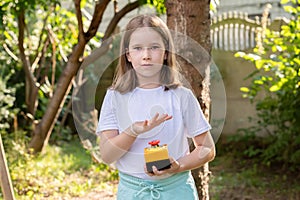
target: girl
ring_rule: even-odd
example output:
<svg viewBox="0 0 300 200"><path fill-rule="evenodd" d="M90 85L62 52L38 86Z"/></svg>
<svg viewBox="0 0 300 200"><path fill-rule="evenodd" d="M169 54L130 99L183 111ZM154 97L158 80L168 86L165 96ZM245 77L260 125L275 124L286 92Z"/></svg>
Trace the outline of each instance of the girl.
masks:
<svg viewBox="0 0 300 200"><path fill-rule="evenodd" d="M104 99L97 129L97 134L101 136L100 141L100 149L103 162L112 163L116 161L120 179L118 188L117 199L122 200L147 199L161 199L165 200L172 199L182 199L193 200L198 198L193 178L190 170L197 168L212 160L215 155L214 143L209 132L211 128L205 118L195 97L191 91L181 85L174 53L174 47L170 32L164 22L159 17L148 15L141 15L132 19L127 26L121 42L121 55L112 87L108 90ZM149 173L146 168L143 154L144 148L148 146L148 142L155 139L160 140L162 144L167 144L170 158L171 168L163 170L159 170L153 165L153 172ZM190 153L187 137L192 138L196 148Z"/></svg>

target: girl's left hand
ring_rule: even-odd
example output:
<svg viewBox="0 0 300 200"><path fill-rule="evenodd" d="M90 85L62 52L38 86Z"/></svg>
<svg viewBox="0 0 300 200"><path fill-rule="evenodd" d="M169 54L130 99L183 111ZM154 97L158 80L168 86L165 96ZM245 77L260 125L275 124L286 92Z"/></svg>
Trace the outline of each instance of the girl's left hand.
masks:
<svg viewBox="0 0 300 200"><path fill-rule="evenodd" d="M153 171L153 173L148 172L146 168L146 166L144 166L145 171L147 175L152 176L159 176L167 174L172 174L177 173L180 167L180 166L179 162L174 159L175 158L170 157L169 159L171 164L171 167L169 169L163 170L159 170L154 166L152 167Z"/></svg>

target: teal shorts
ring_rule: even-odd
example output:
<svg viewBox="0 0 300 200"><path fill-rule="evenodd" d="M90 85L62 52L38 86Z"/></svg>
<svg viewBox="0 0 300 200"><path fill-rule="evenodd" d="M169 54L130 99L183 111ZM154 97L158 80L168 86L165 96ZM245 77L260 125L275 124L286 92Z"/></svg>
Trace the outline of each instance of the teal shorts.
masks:
<svg viewBox="0 0 300 200"><path fill-rule="evenodd" d="M120 181L118 187L117 200L199 200L195 184L195 183L190 171L185 172L179 173L165 179L155 180L146 180L135 177L119 172Z"/></svg>

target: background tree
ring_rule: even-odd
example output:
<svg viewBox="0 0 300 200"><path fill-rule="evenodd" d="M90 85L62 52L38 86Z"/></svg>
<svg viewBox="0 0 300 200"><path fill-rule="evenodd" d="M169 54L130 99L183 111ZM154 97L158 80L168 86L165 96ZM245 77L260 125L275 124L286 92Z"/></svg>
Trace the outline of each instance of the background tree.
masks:
<svg viewBox="0 0 300 200"><path fill-rule="evenodd" d="M176 35L177 31L192 38L197 42L210 54L211 50L210 33L210 0L166 0L167 19L167 23L170 29L174 30ZM207 119L209 119L210 100L209 91L209 71L208 62L204 62L201 69L197 69L184 59L180 57L178 59L185 77L191 85ZM207 162L202 169L193 170L193 175L195 179L200 199L209 199L208 188L209 174L210 174ZM199 63L203 62L203 59L210 59L208 58L203 58L207 55L197 55L198 52L191 46L187 44L183 41L182 44L184 47L185 58L189 58L193 60L198 59ZM200 74L198 70L202 72Z"/></svg>

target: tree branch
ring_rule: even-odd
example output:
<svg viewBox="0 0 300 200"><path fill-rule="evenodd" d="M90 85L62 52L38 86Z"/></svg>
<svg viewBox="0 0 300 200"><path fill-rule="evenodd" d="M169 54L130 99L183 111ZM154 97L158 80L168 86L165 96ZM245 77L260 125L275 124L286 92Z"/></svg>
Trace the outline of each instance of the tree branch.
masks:
<svg viewBox="0 0 300 200"><path fill-rule="evenodd" d="M52 29L52 27L50 26L47 27L48 34L50 37L50 39L51 43L55 43L55 44L58 48L59 53L65 63L66 61L67 63L68 59L62 48L61 44L60 44L58 39L57 39L56 35Z"/></svg>
<svg viewBox="0 0 300 200"><path fill-rule="evenodd" d="M18 16L18 22L19 26L18 31L19 29L18 42L18 46L21 60L24 66L25 72L30 80L32 81L30 82L34 82L34 77L32 73L31 74L30 65L31 67L30 61L26 58L24 46L24 30L26 25L25 24L25 14L22 10Z"/></svg>
<svg viewBox="0 0 300 200"><path fill-rule="evenodd" d="M36 52L39 53L35 56L37 56L32 64L32 68L33 68L32 72L34 73L34 72L37 67L37 73L36 71L35 76L36 80L39 80L41 76L40 77L41 73L42 67L45 62L46 58L45 57L46 52L49 45L49 42L50 40L48 35L43 42L43 46L41 50Z"/></svg>
<svg viewBox="0 0 300 200"><path fill-rule="evenodd" d="M48 48L50 39L48 35L47 37L43 43L44 45L42 49L39 53L38 56L35 60L35 61L32 65L32 66L36 66L39 65L38 69L35 75L37 81L38 80L42 79L40 81L40 85L44 83L43 82L42 80L43 80L45 75L42 76L42 78L41 77L42 66L44 65L46 60L45 56L47 48Z"/></svg>
<svg viewBox="0 0 300 200"><path fill-rule="evenodd" d="M114 6L114 13L115 15L118 11L118 4L117 0L113 0Z"/></svg>
<svg viewBox="0 0 300 200"><path fill-rule="evenodd" d="M52 88L54 88L55 84L55 79L56 63L56 53L57 49L56 46L56 42L55 37L52 36L51 31L49 31L50 39L52 46L52 68L51 83Z"/></svg>
<svg viewBox="0 0 300 200"><path fill-rule="evenodd" d="M43 22L43 27L42 27L39 39L39 41L38 45L36 49L36 53L33 60L34 60L32 67L34 71L35 67L35 63L38 63L40 59L40 52L39 50L42 44L43 42L44 44L42 37L43 39L43 33L45 32L46 28L46 23L49 16L51 12L52 11L50 11L44 19ZM54 9L50 9L52 10Z"/></svg>
<svg viewBox="0 0 300 200"><path fill-rule="evenodd" d="M25 95L25 102L27 106L27 108L30 114L34 115L36 109L37 103L36 99L35 98L37 90L36 83L36 79L33 74L31 70L31 65L29 60L25 54L24 43L24 30L26 26L25 21L25 15L24 10L21 10L18 16L18 29L19 33L18 38L18 47L20 52L20 58L23 64L23 66L25 73L26 88Z"/></svg>
<svg viewBox="0 0 300 200"><path fill-rule="evenodd" d="M111 0L102 0L102 1L96 4L94 11L93 17L90 24L89 28L85 34L85 37L86 43L93 37L95 36L100 24L101 23L104 12L107 6L110 1Z"/></svg>
<svg viewBox="0 0 300 200"><path fill-rule="evenodd" d="M10 49L6 43L3 44L4 49L9 55L10 56L16 61L20 60L19 59Z"/></svg>
<svg viewBox="0 0 300 200"><path fill-rule="evenodd" d="M94 62L106 53L111 47L112 41L113 41L112 38L110 38L102 42L101 46L93 51L89 56L85 57L83 62L81 66L83 68L89 65Z"/></svg>
<svg viewBox="0 0 300 200"><path fill-rule="evenodd" d="M121 19L123 17L128 13L133 10L139 7L142 4L138 1L134 1L136 2L129 3L118 12L114 15L113 19L112 19L107 27L107 28L104 35L103 40L107 39L113 32L116 26Z"/></svg>
<svg viewBox="0 0 300 200"><path fill-rule="evenodd" d="M83 23L82 18L82 14L80 5L81 1L82 0L74 0L76 15L78 23L79 37L80 35L83 36L84 34Z"/></svg>

